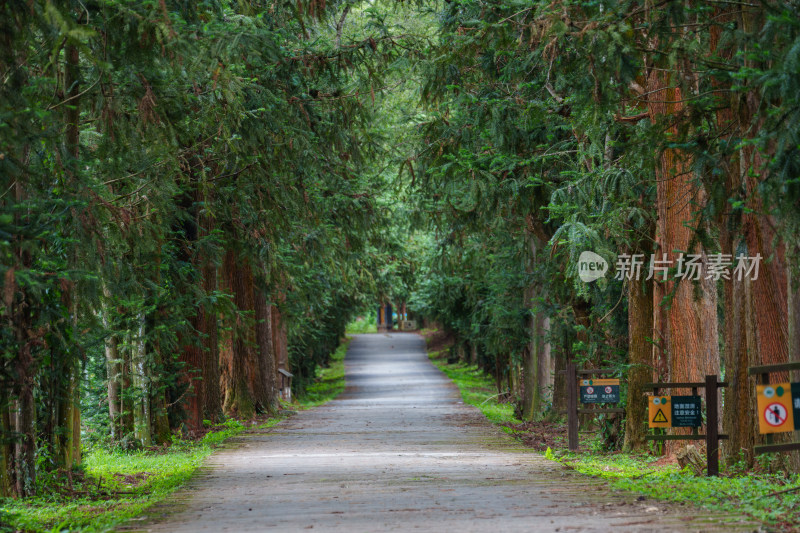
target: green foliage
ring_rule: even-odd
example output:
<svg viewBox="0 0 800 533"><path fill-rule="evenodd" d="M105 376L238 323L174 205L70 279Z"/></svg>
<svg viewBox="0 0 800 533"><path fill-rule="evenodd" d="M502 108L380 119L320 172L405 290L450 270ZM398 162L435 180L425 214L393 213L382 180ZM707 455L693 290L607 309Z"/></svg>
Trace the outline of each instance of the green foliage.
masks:
<svg viewBox="0 0 800 533"><path fill-rule="evenodd" d="M351 338L347 338L336 350L331 356L327 367L318 367L316 373L314 380L308 385L300 397L299 402L303 408L309 408L317 406L337 397L345 390L345 366L344 361Z"/></svg>
<svg viewBox="0 0 800 533"><path fill-rule="evenodd" d="M373 333L377 332L376 312L371 311L363 316L359 317L355 320L346 326L346 334L351 335L356 334Z"/></svg>
<svg viewBox="0 0 800 533"><path fill-rule="evenodd" d="M608 479L614 488L640 493L659 500L690 503L730 514L734 519L743 514L771 526L784 527L797 523L800 518L798 507L800 496L797 492L774 493L800 486L800 476L795 475L740 472L734 468L719 477L697 476L674 465L661 466L653 464L657 457L623 454L575 454L567 453L557 459L552 455L548 459L557 460L582 473Z"/></svg>

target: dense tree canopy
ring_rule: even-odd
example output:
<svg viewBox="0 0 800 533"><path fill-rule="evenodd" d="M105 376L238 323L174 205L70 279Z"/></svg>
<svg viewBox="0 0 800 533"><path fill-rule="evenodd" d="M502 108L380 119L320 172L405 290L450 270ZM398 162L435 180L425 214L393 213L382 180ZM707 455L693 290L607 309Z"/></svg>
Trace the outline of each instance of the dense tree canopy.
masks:
<svg viewBox="0 0 800 533"><path fill-rule="evenodd" d="M645 448L640 385L654 379L688 382L719 371L731 383L722 406L728 458L752 457L756 427L740 415L755 408L750 364L787 362L800 351L798 200L800 108L800 19L796 2L511 1L458 0L430 3L160 1L9 1L0 6L0 347L0 428L3 433L0 493L34 493L37 472L79 464L82 441L102 435L130 447L168 441L176 428L192 431L222 415L247 417L278 408L277 368L290 369L298 393L328 359L352 318L381 302L406 302L419 319L438 323L455 337L454 357L482 365L527 420L554 414L564 399L565 362L614 367L627 384L627 415L606 421L609 447ZM668 267L637 279L613 275L614 265L636 253ZM587 249L605 258L613 272L592 284L580 280L577 258ZM742 257L761 257L759 276L704 275L720 259L733 269ZM697 255L705 271L697 280L678 279L681 254Z"/></svg>

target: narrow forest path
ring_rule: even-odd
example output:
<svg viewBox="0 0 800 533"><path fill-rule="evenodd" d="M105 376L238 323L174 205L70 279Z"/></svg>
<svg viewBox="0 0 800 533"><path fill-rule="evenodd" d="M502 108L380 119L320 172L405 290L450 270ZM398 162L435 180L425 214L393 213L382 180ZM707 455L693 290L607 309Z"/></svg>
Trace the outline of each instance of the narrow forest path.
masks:
<svg viewBox="0 0 800 533"><path fill-rule="evenodd" d="M427 360L423 340L415 334L361 334L352 341L347 357L347 390L340 398L314 410L301 412L273 428L241 437L239 445L213 455L210 467L158 513L169 508L162 520L145 528L150 531L190 532L203 531L333 531L366 532L391 530L466 531L733 531L731 523L721 527L719 519L690 508L637 500L636 495L611 493L603 482L576 473L517 446L514 441L488 423L477 409L463 404L454 385Z"/></svg>

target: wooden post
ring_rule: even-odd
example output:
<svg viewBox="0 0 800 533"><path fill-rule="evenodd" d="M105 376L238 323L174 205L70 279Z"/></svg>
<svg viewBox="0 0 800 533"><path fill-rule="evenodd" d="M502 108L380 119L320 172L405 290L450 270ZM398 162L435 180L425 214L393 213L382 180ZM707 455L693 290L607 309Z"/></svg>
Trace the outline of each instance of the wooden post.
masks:
<svg viewBox="0 0 800 533"><path fill-rule="evenodd" d="M715 476L719 475L719 441L718 418L718 389L717 385L718 381L716 375L705 375L705 389L707 420L706 435L707 457L707 476Z"/></svg>
<svg viewBox="0 0 800 533"><path fill-rule="evenodd" d="M577 374L576 365L572 362L568 362L566 370L567 390L567 406L568 428L568 446L570 451L578 451L579 446L578 429L578 405Z"/></svg>

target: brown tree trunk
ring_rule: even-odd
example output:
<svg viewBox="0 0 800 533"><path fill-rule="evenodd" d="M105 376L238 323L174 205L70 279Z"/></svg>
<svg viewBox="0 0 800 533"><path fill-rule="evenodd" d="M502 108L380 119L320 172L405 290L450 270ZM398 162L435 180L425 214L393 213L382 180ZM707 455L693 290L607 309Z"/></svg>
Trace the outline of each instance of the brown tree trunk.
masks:
<svg viewBox="0 0 800 533"><path fill-rule="evenodd" d="M5 437L0 442L0 498L11 497L14 493L12 470L13 460L13 447L9 438ZM11 434L12 430L11 422L9 414L9 399L6 391L2 390L0 393L0 433L5 436Z"/></svg>
<svg viewBox="0 0 800 533"><path fill-rule="evenodd" d="M120 357L118 347L118 339L116 335L108 335L105 340L105 351L107 382L107 400L111 435L112 441L121 438L120 426L121 404L120 399L122 374ZM110 310L109 300L110 296L110 292L104 282L103 289L104 297L102 315L103 325L107 332L111 329L111 324L109 316Z"/></svg>
<svg viewBox="0 0 800 533"><path fill-rule="evenodd" d="M185 423L189 431L197 431L203 428L205 390L205 384L214 378L205 375L203 371L204 364L204 347L201 339L186 339L180 351L179 360L183 365L180 371L182 384L187 387L183 404L186 415ZM192 328L203 334L204 311L200 308L197 314L190 321Z"/></svg>
<svg viewBox="0 0 800 533"><path fill-rule="evenodd" d="M555 350L555 360L553 380L552 416L558 416L562 412L566 412L567 408L566 388L566 379L565 375L567 363L572 358L571 353L571 336L569 331L566 327L562 329L561 340L561 350Z"/></svg>
<svg viewBox="0 0 800 533"><path fill-rule="evenodd" d="M628 393L626 409L626 423L623 450L627 452L641 452L646 448L647 420L647 406L645 402L643 385L653 379L653 348L649 339L653 330L653 280L640 280L632 279L627 282L628 308L628 340L629 352Z"/></svg>
<svg viewBox="0 0 800 533"><path fill-rule="evenodd" d="M226 358L224 378L225 398L223 408L226 414L243 418L252 418L256 411L256 402L250 386L250 379L253 375L256 358L253 353L254 333L251 323L244 314L253 310L253 290L252 269L230 248L226 253L223 268L225 287L232 295L237 311L226 347L221 356Z"/></svg>
<svg viewBox="0 0 800 533"><path fill-rule="evenodd" d="M80 366L70 346L65 353L58 354L60 370L54 378L56 382L56 427L53 428L54 455L58 466L69 470L80 461L80 410L79 405L80 393ZM78 160L80 156L79 149L80 91L79 54L77 46L69 45L65 47L66 64L64 81L66 92L65 97L71 105L65 107L65 143L66 153L70 160L66 161L67 174L71 183L75 185ZM62 297L64 306L69 310L73 335L77 335L77 291L74 283L65 280L62 284ZM77 259L73 253L70 261L77 265Z"/></svg>
<svg viewBox="0 0 800 533"><path fill-rule="evenodd" d="M35 431L35 407L34 398L35 372L33 355L31 350L35 340L31 338L32 328L31 309L36 309L27 299L27 295L22 291L17 291L13 273L5 275L4 283L10 283L12 287L4 286L4 293L11 293L14 299L9 307L9 320L15 334L18 350L14 368L15 378L12 393L16 398L14 409L14 429L17 435L14 444L14 476L16 495L23 497L33 494L36 478L35 455L36 450ZM21 268L30 269L32 261L29 252L15 245L16 262ZM15 202L20 203L24 198L22 180L17 180L15 188ZM19 214L17 214L17 223L21 223Z"/></svg>
<svg viewBox="0 0 800 533"><path fill-rule="evenodd" d="M662 338L669 382L703 382L705 374L719 374L718 330L716 308L716 281L707 279L703 270L697 282L687 280L660 282L655 297L668 297L655 302L654 339ZM704 194L691 180L692 169L685 153L672 149L665 149L661 155L656 170L658 218L656 234L657 255L666 254L671 264L677 265L680 254L700 254L704 265L708 263L705 251L694 242L693 228L698 228L700 221L697 212L705 202ZM653 121L667 118L675 122L683 111L682 90L670 86L670 81L664 73L655 68L648 78L648 110ZM666 452L671 455L681 446L680 441L667 441ZM678 134L674 123L667 130L674 135ZM672 429L675 434L688 431ZM687 392L675 390L671 394L679 394Z"/></svg>
<svg viewBox="0 0 800 533"><path fill-rule="evenodd" d="M203 334L202 343L203 398L202 408L204 415L212 421L216 421L222 410L222 396L220 386L221 371L220 366L220 357L218 327L218 318L215 310L203 307L200 311L200 323L197 329ZM217 290L217 267L207 262L203 267L203 287L207 294Z"/></svg>
<svg viewBox="0 0 800 533"><path fill-rule="evenodd" d="M268 305L265 292L255 286L254 290L256 326L256 337L257 341L260 371L263 381L264 396L260 400L266 411L270 413L276 413L278 402L278 388L275 358L275 352L272 335L272 308Z"/></svg>
<svg viewBox="0 0 800 533"><path fill-rule="evenodd" d="M281 312L277 305L272 305L272 325L273 345L275 352L275 360L277 367L285 370L291 372L289 367L288 348L286 325ZM279 301L281 301L286 297L279 295Z"/></svg>

